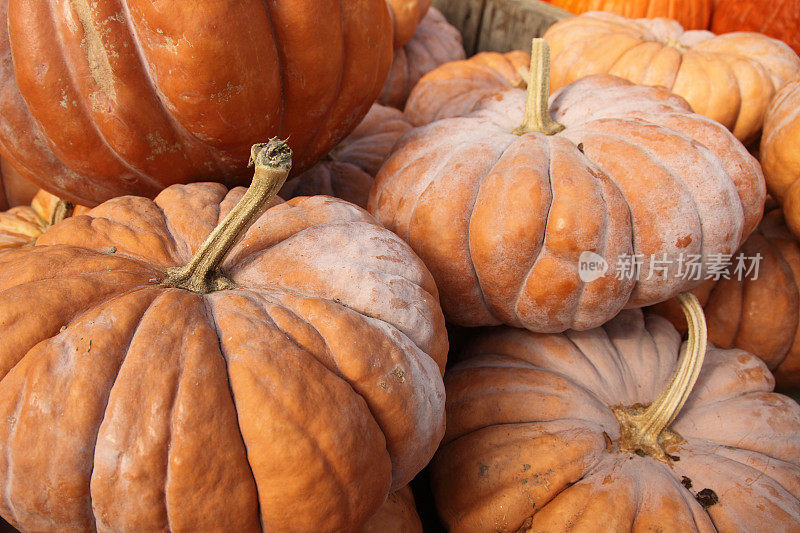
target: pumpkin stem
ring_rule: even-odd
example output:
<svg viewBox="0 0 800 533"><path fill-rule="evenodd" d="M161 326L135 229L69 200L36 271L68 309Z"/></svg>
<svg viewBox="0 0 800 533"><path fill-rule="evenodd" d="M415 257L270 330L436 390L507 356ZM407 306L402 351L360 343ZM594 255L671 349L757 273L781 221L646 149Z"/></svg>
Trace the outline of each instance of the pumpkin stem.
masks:
<svg viewBox="0 0 800 533"><path fill-rule="evenodd" d="M245 195L209 236L186 266L167 269L167 278L161 285L168 287L180 288L203 294L232 288L236 285L216 270L229 252L266 208L282 187L290 171L292 154L291 150L284 140L273 139L265 144L257 144L252 147L249 166L255 167L253 180Z"/></svg>
<svg viewBox="0 0 800 533"><path fill-rule="evenodd" d="M554 135L564 130L565 126L552 120L549 110L550 76L550 49L548 43L543 38L535 38L532 43L530 74L528 79L527 100L523 124L515 130L513 134L520 135L535 132L547 135Z"/></svg>
<svg viewBox="0 0 800 533"><path fill-rule="evenodd" d="M621 433L621 449L637 453L643 453L665 462L670 458L665 452L663 446L680 440L679 436L669 429L686 402L699 376L705 357L707 345L707 328L703 309L696 297L690 293L684 293L677 297L688 323L689 329L686 352L672 380L666 390L648 407L636 406L628 408L618 407L613 410L620 423Z"/></svg>
<svg viewBox="0 0 800 533"><path fill-rule="evenodd" d="M50 218L49 225L51 226L59 223L73 215L75 207L73 203L59 199Z"/></svg>

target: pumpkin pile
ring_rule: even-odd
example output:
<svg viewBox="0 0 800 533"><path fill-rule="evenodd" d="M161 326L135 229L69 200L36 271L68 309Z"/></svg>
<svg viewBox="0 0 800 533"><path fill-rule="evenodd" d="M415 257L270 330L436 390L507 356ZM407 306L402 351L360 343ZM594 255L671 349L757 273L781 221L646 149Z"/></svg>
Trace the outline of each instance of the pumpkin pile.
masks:
<svg viewBox="0 0 800 533"><path fill-rule="evenodd" d="M706 28L733 20L724 1L551 1L578 14L554 25L527 50L486 51L466 58L462 35L429 0L52 1L0 0L0 478L0 528L21 531L305 531L350 533L632 531L800 531L800 406L785 393L800 385L800 57L762 22L730 22L717 36Z"/></svg>

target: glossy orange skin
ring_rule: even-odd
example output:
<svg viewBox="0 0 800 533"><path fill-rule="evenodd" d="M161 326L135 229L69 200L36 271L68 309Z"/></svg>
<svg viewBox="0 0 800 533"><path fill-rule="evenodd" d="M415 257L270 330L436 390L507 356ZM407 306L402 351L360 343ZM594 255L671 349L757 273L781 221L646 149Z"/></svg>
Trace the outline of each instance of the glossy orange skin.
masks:
<svg viewBox="0 0 800 533"><path fill-rule="evenodd" d="M480 334L445 377L447 396L447 433L430 469L438 511L452 533L514 532L537 533L593 532L627 533L640 531L725 533L763 531L796 532L800 526L800 406L786 396L773 393L774 379L761 360L744 351L709 348L697 384L671 428L680 437L664 450L673 457L669 464L620 449L620 426L611 408L651 403L668 385L683 349L680 336L665 318L628 310L603 327L584 332L546 335L500 327ZM704 509L695 497L707 488L715 493L719 502Z"/></svg>
<svg viewBox="0 0 800 533"><path fill-rule="evenodd" d="M435 8L431 8L417 29L411 41L395 51L394 59L389 76L377 102L403 110L410 93L420 79L426 74L443 64L464 59L466 55L463 47L462 36L458 29L448 23L442 13Z"/></svg>
<svg viewBox="0 0 800 533"><path fill-rule="evenodd" d="M693 291L704 307L708 328L709 340L718 347L742 349L760 357L775 376L778 388L783 390L800 388L800 245L786 227L781 211L776 209L767 214L757 230L744 244L739 251L747 258L762 256L757 279L752 279L752 275L741 280L736 276L718 281L710 280ZM654 311L670 319L680 332L686 329L685 320L678 304L672 300L653 307Z"/></svg>
<svg viewBox="0 0 800 533"><path fill-rule="evenodd" d="M592 11L604 11L616 13L631 18L652 18L663 17L675 20L687 29L707 29L711 20L711 15L714 8L714 0L545 0L555 6L577 15Z"/></svg>
<svg viewBox="0 0 800 533"><path fill-rule="evenodd" d="M412 39L419 24L423 20L432 4L432 0L386 0L392 20L393 30L393 45L396 50L404 46Z"/></svg>
<svg viewBox="0 0 800 533"><path fill-rule="evenodd" d="M785 42L794 49L796 53L800 54L800 36L797 31L800 26L800 1L796 0L717 0L711 24L711 30L717 33L724 33L738 31L750 31L759 32Z"/></svg>
<svg viewBox="0 0 800 533"><path fill-rule="evenodd" d="M431 458L444 432L444 395L442 379L448 345L434 282L427 270L406 245L357 207L325 196L274 202L232 250L220 268L236 287L204 295L160 286L166 268L185 264L218 222L240 199L245 191L208 183L168 187L154 201L138 197L117 198L49 229L33 247L0 255L0 413L0 471L7 481L0 515L22 531L120 531L193 530L201 523L210 531L347 531L356 531L377 511L389 493L406 485Z"/></svg>
<svg viewBox="0 0 800 533"><path fill-rule="evenodd" d="M297 174L325 155L359 123L381 90L392 62L391 21L385 0L215 0L53 1L1 0L0 5L0 152L27 178L63 199L90 206L125 193L151 197L170 184L197 181L221 181L229 186L249 184L250 174L245 171L252 144L276 136L290 139Z"/></svg>
<svg viewBox="0 0 800 533"><path fill-rule="evenodd" d="M446 97L467 85L450 82L440 101L426 99L433 116L464 111L468 116L439 120L411 131L401 139L377 176L367 207L378 219L408 242L435 275L447 320L463 326L509 325L542 332L589 329L605 323L623 308L651 305L697 286L701 281L679 275L680 258L698 254L704 262L715 254L732 254L755 228L764 210L765 184L758 163L722 125L692 112L685 101L663 89L637 86L619 78L603 75L584 78L551 96L550 113L567 129L550 137L535 132L519 136L512 133L522 122L526 96L523 90L509 87L507 79L494 78L494 95L483 78L458 98ZM609 268L594 279L583 279L578 268L585 251L601 256ZM620 276L620 262L637 254L641 259L640 275ZM650 275L651 259L668 259L667 275Z"/></svg>
<svg viewBox="0 0 800 533"><path fill-rule="evenodd" d="M686 99L695 111L722 123L746 144L757 140L762 128L765 112L776 92L800 72L800 58L785 43L757 33L741 32L719 35L706 31L685 31L677 22L666 19L632 19L606 12L592 12L558 22L547 31L544 37L552 48L552 67L551 89L555 90L587 75L606 73L622 77L638 84L664 87Z"/></svg>
<svg viewBox="0 0 800 533"><path fill-rule="evenodd" d="M343 199L366 209L370 189L381 166L399 138L410 130L411 126L405 119L399 110L378 104L374 104L370 111L358 127L330 153L328 157L301 175L287 183L279 193L282 198L288 199L300 196L327 195Z"/></svg>
<svg viewBox="0 0 800 533"><path fill-rule="evenodd" d="M782 204L787 224L796 237L800 238L800 145L797 141L800 137L800 76L785 86L773 100L767 112L760 148L760 159L763 167L768 189L773 196Z"/></svg>
<svg viewBox="0 0 800 533"><path fill-rule="evenodd" d="M407 486L390 495L377 513L371 517L359 533L423 533L423 528L417 513L413 495L410 488Z"/></svg>
<svg viewBox="0 0 800 533"><path fill-rule="evenodd" d="M0 210L5 210L11 207L22 205L30 203L39 190L33 183L25 179L4 159L0 157Z"/></svg>

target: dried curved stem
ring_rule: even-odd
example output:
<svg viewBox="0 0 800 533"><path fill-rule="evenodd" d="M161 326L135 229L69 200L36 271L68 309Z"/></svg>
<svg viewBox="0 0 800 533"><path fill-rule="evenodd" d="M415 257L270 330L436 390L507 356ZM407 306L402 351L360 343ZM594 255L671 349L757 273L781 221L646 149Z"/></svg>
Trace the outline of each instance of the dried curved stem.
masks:
<svg viewBox="0 0 800 533"><path fill-rule="evenodd" d="M544 39L536 38L532 43L530 75L528 83L526 107L523 124L512 133L519 135L536 132L548 135L554 135L564 130L565 126L552 120L549 110L550 76L550 47Z"/></svg>

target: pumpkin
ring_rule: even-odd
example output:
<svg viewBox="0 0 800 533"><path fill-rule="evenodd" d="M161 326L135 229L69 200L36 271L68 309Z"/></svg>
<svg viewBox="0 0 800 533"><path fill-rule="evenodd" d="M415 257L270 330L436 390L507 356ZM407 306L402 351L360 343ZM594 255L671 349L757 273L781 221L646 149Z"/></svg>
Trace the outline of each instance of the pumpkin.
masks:
<svg viewBox="0 0 800 533"><path fill-rule="evenodd" d="M7 481L0 514L19 530L187 531L202 523L208 531L258 531L262 527L282 531L357 531L380 507L389 493L406 485L430 460L444 431L442 378L447 350L445 327L432 277L407 246L359 208L334 198L316 197L271 201L289 172L291 152L282 140L253 147L255 175L247 192L213 183L178 185L165 189L155 200L129 196L112 200L50 228L33 247L0 255L0 444L0 471Z"/></svg>
<svg viewBox="0 0 800 533"><path fill-rule="evenodd" d="M413 495L410 488L407 486L390 495L377 513L371 517L362 529L360 533L422 533L423 529L420 519L417 513Z"/></svg>
<svg viewBox="0 0 800 533"><path fill-rule="evenodd" d="M0 152L29 180L68 201L90 206L126 194L153 197L170 184L214 180L230 186L250 183L244 168L253 142L276 135L289 138L295 153L295 170L298 174L323 157L358 124L380 92L392 62L391 22L385 0L292 0L264 1L169 0L121 2L113 0L62 2L51 0L34 3L13 0L0 2Z"/></svg>
<svg viewBox="0 0 800 533"><path fill-rule="evenodd" d="M556 90L583 76L601 73L609 73L643 85L663 86L686 99L695 112L705 115L723 124L746 144L756 140L761 130L766 110L776 92L800 71L800 58L784 43L756 33L741 32L716 36L708 31L684 31L678 23L667 19L635 20L610 13L594 12L558 22L544 34L553 50L552 90Z"/></svg>
<svg viewBox="0 0 800 533"><path fill-rule="evenodd" d="M407 101L405 112L406 119L414 126L422 126L441 119L462 116L470 113L478 102L485 97L496 93L500 87L524 87L523 71L529 67L531 59L529 54L521 51L512 51L504 54L493 52L482 52L468 59L446 63L427 74L416 84Z"/></svg>
<svg viewBox="0 0 800 533"><path fill-rule="evenodd" d="M800 76L784 87L778 94L770 106L766 116L760 148L760 158L769 191L783 206L787 224L794 235L800 237L800 178L800 148L797 141L800 137Z"/></svg>
<svg viewBox="0 0 800 533"><path fill-rule="evenodd" d="M82 206L74 206L40 189L28 206L18 206L0 213L0 254L6 251L32 245L40 235L53 225L76 213L81 215L89 210Z"/></svg>
<svg viewBox="0 0 800 533"><path fill-rule="evenodd" d="M783 41L793 48L800 55L800 36L796 31L800 24L800 0L782 0L770 2L763 0L717 0L717 5L714 11L711 26L711 30L716 33L724 33L736 31L749 31L758 32Z"/></svg>
<svg viewBox="0 0 800 533"><path fill-rule="evenodd" d="M603 327L583 332L541 334L501 327L481 334L445 378L447 398L447 433L431 467L434 492L439 512L451 532L659 531L664 533L763 531L766 523L773 531L796 531L800 520L800 407L788 397L773 393L774 379L760 359L744 351L706 348L702 332L702 311L694 300L690 340L682 347L680 336L666 319L628 309ZM672 380L680 352L684 354Z"/></svg>
<svg viewBox="0 0 800 533"><path fill-rule="evenodd" d="M0 210L5 210L11 207L30 203L38 192L38 188L29 181L21 177L19 173L6 161L0 157Z"/></svg>
<svg viewBox="0 0 800 533"><path fill-rule="evenodd" d="M323 160L297 178L287 182L280 192L281 197L287 199L299 196L328 195L338 197L365 208L370 190L375 176L397 140L411 128L399 110L374 103L370 111L358 127Z"/></svg>
<svg viewBox="0 0 800 533"><path fill-rule="evenodd" d="M784 224L781 210L775 209L767 214L756 232L749 237L737 254L742 256L744 269L739 273L716 280L710 280L692 291L703 305L707 321L710 341L720 348L735 348L747 351L760 357L774 374L779 389L800 388L800 246ZM679 331L685 328L678 302L671 300L653 307L653 311L670 319ZM751 258L761 257L757 270L745 271L752 266Z"/></svg>
<svg viewBox="0 0 800 533"><path fill-rule="evenodd" d="M668 18L676 20L685 28L691 30L708 28L714 6L714 0L573 0L545 0L555 6L577 15L592 11L604 11L616 13L631 18Z"/></svg>
<svg viewBox="0 0 800 533"><path fill-rule="evenodd" d="M763 178L757 162L723 126L692 112L684 100L660 88L641 87L608 75L585 78L554 95L548 111L547 43L535 40L532 61L534 77L527 91L502 87L484 97L471 116L446 119L412 130L401 139L381 170L370 193L368 209L383 224L407 241L431 270L440 291L443 310L449 321L465 326L508 325L543 332L596 328L624 308L652 305L696 286L701 282L681 275L681 259L695 256L704 270L716 254L732 254L759 223L765 199ZM578 267L588 258L607 267L595 276L584 276ZM670 261L662 272L654 263Z"/></svg>
<svg viewBox="0 0 800 533"><path fill-rule="evenodd" d="M393 43L395 49L401 48L411 41L418 26L424 18L431 6L432 0L386 0L392 20L393 28Z"/></svg>
<svg viewBox="0 0 800 533"><path fill-rule="evenodd" d="M425 74L446 63L465 59L465 54L461 34L454 26L450 25L442 14L435 8L431 8L417 29L412 40L403 47L395 51L394 60L386 83L377 101L382 104L400 109L404 107L409 94L416 84Z"/></svg>

